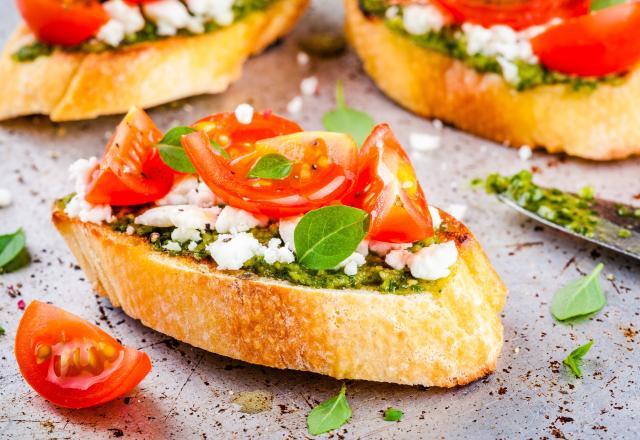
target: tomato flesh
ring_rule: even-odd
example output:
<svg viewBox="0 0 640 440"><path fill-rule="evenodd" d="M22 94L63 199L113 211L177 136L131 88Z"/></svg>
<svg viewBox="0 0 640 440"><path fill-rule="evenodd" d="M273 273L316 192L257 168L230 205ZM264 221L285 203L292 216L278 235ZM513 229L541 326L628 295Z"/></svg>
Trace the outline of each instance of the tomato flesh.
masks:
<svg viewBox="0 0 640 440"><path fill-rule="evenodd" d="M173 183L175 172L164 163L154 145L162 138L162 134L144 111L133 107L118 126L107 146L101 162L91 176L85 199L93 204L106 204L120 206L143 204L157 200L167 194L171 188Z"/></svg>
<svg viewBox="0 0 640 440"><path fill-rule="evenodd" d="M183 137L182 144L201 177L214 193L230 205L252 212L275 218L297 215L339 200L348 192L354 183L357 166L357 147L349 136L337 133L315 132L303 132L297 124L269 113L256 113L251 124L240 124L232 113L222 113L204 119L193 126L200 131ZM291 173L285 178L276 180L272 179L248 178L248 173L262 156L274 153L283 155L293 162ZM230 157L225 158L209 146L212 140L217 142Z"/></svg>
<svg viewBox="0 0 640 440"><path fill-rule="evenodd" d="M369 234L370 239L388 242L407 243L422 240L434 234L432 221L427 202L409 159L387 124L378 124L364 142L360 152L360 168L358 178L353 193L345 202L352 206L360 208L370 213L371 219Z"/></svg>
<svg viewBox="0 0 640 440"><path fill-rule="evenodd" d="M123 346L97 326L55 306L34 300L26 309L18 327L15 344L15 354L21 373L30 386L43 397L57 405L70 408L83 408L98 405L114 399L128 392L142 380L151 369L150 359L145 353Z"/></svg>
<svg viewBox="0 0 640 440"><path fill-rule="evenodd" d="M111 19L98 0L17 0L17 4L21 14L27 25L32 30L39 40L49 43L70 46L79 44L96 35L101 26Z"/></svg>
<svg viewBox="0 0 640 440"><path fill-rule="evenodd" d="M592 14L566 21L551 28L531 40L534 53L538 56L542 64L551 69L568 74L583 76L602 76L627 72L640 62L640 2L619 5L601 10Z"/></svg>

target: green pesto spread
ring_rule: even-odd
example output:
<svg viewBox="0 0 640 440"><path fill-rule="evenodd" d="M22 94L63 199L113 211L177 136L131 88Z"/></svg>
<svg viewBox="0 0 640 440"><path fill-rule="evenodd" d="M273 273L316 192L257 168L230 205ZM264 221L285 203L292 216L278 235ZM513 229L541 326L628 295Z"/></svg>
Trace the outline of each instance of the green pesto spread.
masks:
<svg viewBox="0 0 640 440"><path fill-rule="evenodd" d="M384 262L384 258L374 254L369 254L364 265L360 266L355 276L346 275L342 269L332 270L313 270L296 263L281 263L267 264L261 256L254 257L243 265L242 272L289 282L293 284L317 288L342 289L367 289L382 293L405 294L425 292L437 294L443 290L448 278L431 281L414 278L408 269L400 270L393 269ZM197 261L214 262L205 247L217 240L219 234L211 229L202 233L202 239L193 250L188 250L188 242L182 243L180 251L169 251L163 247L171 240L172 227L162 228L134 224L135 217L140 213L125 209L114 212L116 220L110 225L116 232L127 233L147 239L154 250L176 256L190 257ZM277 223L264 227L253 228L249 232L262 244L266 246L270 239L279 237ZM422 248L440 242L436 236L413 244L409 251L416 252ZM59 206L63 207L65 202L59 201Z"/></svg>
<svg viewBox="0 0 640 440"><path fill-rule="evenodd" d="M144 28L131 35L126 35L118 47L113 47L103 42L93 39L88 40L76 46L60 46L38 41L25 45L13 53L12 57L15 61L22 62L27 62L32 61L41 56L49 56L55 49L59 49L69 52L74 52L97 53L112 50L116 50L122 47L140 43L160 40L170 37L157 34L157 27L155 23L147 19ZM235 0L233 5L234 19L234 24L253 12L265 10L278 0ZM209 33L223 28L214 21L204 22L204 33ZM188 36L201 35L192 32L187 29L178 29L176 36Z"/></svg>
<svg viewBox="0 0 640 440"><path fill-rule="evenodd" d="M459 60L479 73L490 73L503 74L502 68L496 56L477 54L472 55L468 54L466 37L459 25L446 26L439 31L432 31L422 35L412 35L405 30L401 16L390 18L385 17L385 11L392 5L386 0L360 0L360 5L365 14L382 18L389 29L398 34L413 41L418 46L435 51ZM519 91L528 90L539 86L565 84L575 91L586 90L594 90L600 84L604 83L616 85L623 82L623 76L616 75L594 78L588 78L568 75L548 69L539 64L530 64L523 60L515 60L514 64L518 70L518 83L509 84Z"/></svg>

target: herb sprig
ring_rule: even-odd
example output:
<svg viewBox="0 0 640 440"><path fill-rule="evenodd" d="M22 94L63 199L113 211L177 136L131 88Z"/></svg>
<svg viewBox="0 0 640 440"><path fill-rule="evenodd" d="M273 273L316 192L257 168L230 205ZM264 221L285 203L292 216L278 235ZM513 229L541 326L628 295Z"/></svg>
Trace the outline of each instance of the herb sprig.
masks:
<svg viewBox="0 0 640 440"><path fill-rule="evenodd" d="M591 340L589 342L577 348L570 353L567 358L563 360L563 364L567 366L577 379L582 377L582 373L580 369L580 364L583 357L587 354L594 342L595 341Z"/></svg>
<svg viewBox="0 0 640 440"><path fill-rule="evenodd" d="M344 95L343 82L338 80L336 87L336 109L328 112L323 116L322 120L324 128L328 131L350 134L360 147L375 126L375 122L371 116L366 113L347 106Z"/></svg>
<svg viewBox="0 0 640 440"><path fill-rule="evenodd" d="M338 428L346 423L352 417L352 410L346 398L346 386L343 384L338 395L326 400L315 407L307 416L307 425L309 434L314 435L318 435Z"/></svg>

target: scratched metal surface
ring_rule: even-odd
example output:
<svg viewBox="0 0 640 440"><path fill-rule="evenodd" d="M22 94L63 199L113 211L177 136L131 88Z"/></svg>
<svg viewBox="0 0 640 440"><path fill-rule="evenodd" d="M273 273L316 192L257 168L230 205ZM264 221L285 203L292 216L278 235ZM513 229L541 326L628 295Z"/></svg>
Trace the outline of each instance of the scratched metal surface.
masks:
<svg viewBox="0 0 640 440"><path fill-rule="evenodd" d="M337 392L339 382L318 375L253 366L209 353L166 338L111 307L108 301L95 296L68 250L47 219L51 200L72 190L65 178L68 165L77 158L98 155L117 118L56 125L39 116L0 123L0 187L10 188L16 202L0 212L0 231L11 231L20 226L25 227L34 262L22 271L0 277L0 323L7 331L0 339L0 438L8 438L182 438L305 438L305 417L311 405ZM496 373L467 387L450 390L420 388L368 382L349 382L347 392L355 415L349 424L336 432L343 438L368 438L637 438L640 421L640 316L640 265L534 224L485 195L470 190L469 179L495 171L511 172L536 166L538 181L572 190L590 182L602 196L629 202L640 196L640 161L596 164L535 153L532 162L522 162L515 151L445 128L441 149L412 157L431 202L445 208L453 202L468 205L466 222L476 234L511 291L504 311L505 343ZM155 365L149 376L126 397L94 409L75 411L57 408L44 401L25 384L19 373L11 350L19 317L18 299L29 301L36 298L53 302L96 323L127 344L147 351ZM289 99L298 93L299 80L314 73L320 78L320 96L306 98L300 121L306 129L320 129L320 117L331 105L335 80L345 79L349 102L370 112L379 121L389 121L405 143L410 131L438 132L431 124L404 111L386 99L362 73L358 60L351 52L338 59L312 62L306 69L295 64L296 39L317 29L340 28L341 15L338 1L316 2L296 31L285 43L248 62L242 79L224 95L193 98L152 110L151 115L163 129L177 122L188 123L208 113L233 108L242 100L283 113ZM557 287L591 268L602 260L611 279L602 281L609 302L600 314L576 326L556 324L549 313L549 301ZM230 402L236 392L264 389L274 394L273 410L254 415L240 414ZM570 350L591 338L597 341L584 365L584 380L571 378L560 363ZM4 43L17 18L11 1L0 4L0 40ZM391 405L403 409L406 415L401 423L383 422L380 411ZM11 298L11 285L21 293Z"/></svg>

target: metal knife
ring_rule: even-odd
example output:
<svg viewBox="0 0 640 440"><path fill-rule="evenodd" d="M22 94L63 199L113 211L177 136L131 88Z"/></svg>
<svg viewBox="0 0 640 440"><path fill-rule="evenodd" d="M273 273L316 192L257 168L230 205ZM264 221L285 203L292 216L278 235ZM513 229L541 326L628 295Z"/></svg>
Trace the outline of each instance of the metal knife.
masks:
<svg viewBox="0 0 640 440"><path fill-rule="evenodd" d="M640 217L633 215L619 215L621 209L633 213L640 208L612 201L596 198L592 200L592 209L600 215L600 221L596 227L592 237L582 235L560 225L556 224L533 212L525 209L507 196L499 194L497 198L508 206L533 219L548 226L582 239L631 257L640 260ZM618 233L623 229L630 231L629 236L622 238Z"/></svg>

